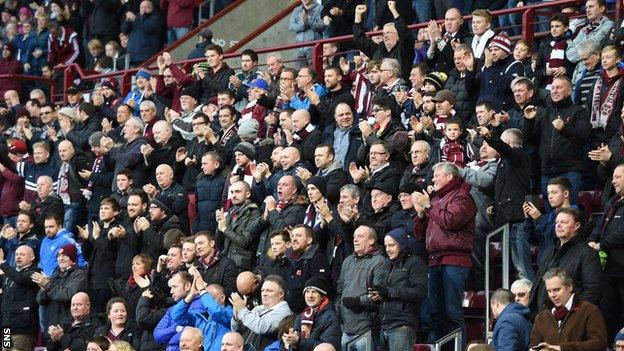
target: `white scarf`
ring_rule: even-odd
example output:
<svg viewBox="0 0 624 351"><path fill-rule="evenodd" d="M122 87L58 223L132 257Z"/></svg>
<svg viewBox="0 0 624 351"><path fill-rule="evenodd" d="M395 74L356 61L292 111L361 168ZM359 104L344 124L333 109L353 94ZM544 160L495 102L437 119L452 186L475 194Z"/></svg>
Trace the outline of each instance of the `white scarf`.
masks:
<svg viewBox="0 0 624 351"><path fill-rule="evenodd" d="M472 39L471 47L473 50L475 58L480 59L489 40L491 38L496 34L491 28L487 28L489 29L480 36L474 35Z"/></svg>

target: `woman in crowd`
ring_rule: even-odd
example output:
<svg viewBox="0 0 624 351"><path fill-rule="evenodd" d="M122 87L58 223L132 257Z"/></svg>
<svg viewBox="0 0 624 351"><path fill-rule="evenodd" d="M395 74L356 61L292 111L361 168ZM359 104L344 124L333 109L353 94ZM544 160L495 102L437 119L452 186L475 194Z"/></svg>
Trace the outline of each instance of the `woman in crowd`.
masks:
<svg viewBox="0 0 624 351"><path fill-rule="evenodd" d="M105 325L96 329L94 336L103 336L114 342L118 340L125 341L132 345L135 349L139 349L140 343L141 333L136 324L128 320L128 306L126 302L123 298L116 297L108 301L106 308L106 315L107 321Z"/></svg>

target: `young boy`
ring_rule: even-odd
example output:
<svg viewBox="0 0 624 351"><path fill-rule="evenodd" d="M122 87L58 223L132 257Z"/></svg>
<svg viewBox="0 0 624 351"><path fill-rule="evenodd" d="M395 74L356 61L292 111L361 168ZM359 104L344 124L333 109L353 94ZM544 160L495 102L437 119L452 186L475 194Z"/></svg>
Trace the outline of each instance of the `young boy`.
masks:
<svg viewBox="0 0 624 351"><path fill-rule="evenodd" d="M468 163L476 159L475 148L467 139L467 134L465 134L460 118L450 118L445 123L444 136L439 143L434 144L430 159L431 163L434 164L445 161L454 163L458 167L463 168Z"/></svg>

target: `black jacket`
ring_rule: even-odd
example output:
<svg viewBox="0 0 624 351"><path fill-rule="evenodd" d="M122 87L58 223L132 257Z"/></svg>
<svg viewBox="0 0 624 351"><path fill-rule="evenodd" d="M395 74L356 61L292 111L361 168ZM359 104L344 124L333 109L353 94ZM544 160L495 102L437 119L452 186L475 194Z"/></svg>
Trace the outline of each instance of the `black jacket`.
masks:
<svg viewBox="0 0 624 351"><path fill-rule="evenodd" d="M317 175L324 177L326 181L327 189L327 198L330 204L337 205L339 200L340 194L340 189L346 184L350 183L350 177L348 173L341 167L343 163L339 162L335 162L331 166L326 169L321 175L318 171Z"/></svg>
<svg viewBox="0 0 624 351"><path fill-rule="evenodd" d="M330 280L329 267L325 256L321 253L317 244L313 244L298 258L290 250L287 254L290 264L290 268L287 276L283 277L286 282L286 295L285 300L287 301L290 308L294 313L300 313L304 310L306 306L303 293L303 290L308 279L314 276L325 278L328 283Z"/></svg>
<svg viewBox="0 0 624 351"><path fill-rule="evenodd" d="M363 23L353 23L353 30L355 47L363 52L372 59L379 60L386 58L392 58L399 61L401 69L401 77L408 80L415 54L414 47L414 37L411 31L407 26L403 18L400 17L393 20L399 37L398 42L392 49L388 50L383 42L377 44L365 35L366 30Z"/></svg>
<svg viewBox="0 0 624 351"><path fill-rule="evenodd" d="M133 258L136 254L140 252L141 238L134 230L134 219L125 218L121 224L125 230L125 235L112 239L109 244L112 250L114 250L117 254L115 264L115 279L123 279L127 280L131 274L131 266Z"/></svg>
<svg viewBox="0 0 624 351"><path fill-rule="evenodd" d="M195 187L196 205L198 215L194 224L194 232L196 233L200 231L208 230L214 233L216 232L217 226L215 211L223 206L221 196L223 192L226 178L217 171L211 175L207 175L200 173L196 179Z"/></svg>
<svg viewBox="0 0 624 351"><path fill-rule="evenodd" d="M315 128L314 130L307 135L304 139L300 140L295 140L291 145L299 150L301 155L301 159L308 162L313 167L314 172L316 169L314 161L314 153L317 146L321 143L322 139L322 132Z"/></svg>
<svg viewBox="0 0 624 351"><path fill-rule="evenodd" d="M495 62L488 68L482 68L475 67L474 71L468 73L466 80L466 89L468 93L477 96L478 94L477 102L486 101L491 102L496 111L507 110L514 105L514 100L510 85L513 80L519 76L524 76L524 67L521 62L515 60L512 54Z"/></svg>
<svg viewBox="0 0 624 351"><path fill-rule="evenodd" d="M126 326L124 330L119 334L119 339L127 342L136 350L141 350L141 337L142 333L140 328L133 322L126 322ZM111 327L109 323L108 323L96 329L93 336L104 336L106 337Z"/></svg>
<svg viewBox="0 0 624 351"><path fill-rule="evenodd" d="M467 26L463 24L458 31L453 37L450 42L449 40L441 51L437 47L434 54L432 59L427 58L426 63L431 67L431 71L435 71L449 73L454 67L454 52L451 41L455 39L460 40L460 43L471 44L471 36Z"/></svg>
<svg viewBox="0 0 624 351"><path fill-rule="evenodd" d="M539 145L539 152L541 159L541 170L543 175L549 175L570 172L583 172L583 146L589 139L591 128L586 109L573 103L570 97L555 103L551 101L547 108L539 108L536 118L524 120L524 131L530 142L535 145ZM559 115L565 121L565 127L558 133L551 124Z"/></svg>
<svg viewBox="0 0 624 351"><path fill-rule="evenodd" d="M47 326L59 324L70 318L70 305L71 299L77 292L86 292L87 284L87 275L85 270L81 268L72 267L62 272L57 268L45 288L39 291L37 295L37 302L41 305L46 306L46 319L43 324L47 330Z"/></svg>
<svg viewBox="0 0 624 351"><path fill-rule="evenodd" d="M141 252L150 255L155 262L157 262L159 256L166 253L168 249L164 245L164 237L167 231L171 229L176 229L183 230L180 222L177 216L170 216L162 220L151 222L149 228L141 232L142 234L142 247Z"/></svg>
<svg viewBox="0 0 624 351"><path fill-rule="evenodd" d="M377 184L382 183L390 184L391 186L396 187L398 194L398 188L401 178L401 174L395 168L389 165L383 169L377 172L372 174L368 180L360 184L360 195L362 210L372 212L371 197L371 191L373 187Z"/></svg>
<svg viewBox="0 0 624 351"><path fill-rule="evenodd" d="M539 88L543 88L546 86L547 82L551 76L546 76L546 69L553 47L551 46L551 42L565 41L569 39L565 33L561 38L555 38L550 35L544 38L537 52L535 71L535 86ZM571 79L576 65L575 63L571 62L564 56L564 66L566 70L565 76ZM565 47L563 50L565 55Z"/></svg>
<svg viewBox="0 0 624 351"><path fill-rule="evenodd" d="M187 232L189 228L188 207L188 193L184 187L177 183L173 182L168 188L159 190L158 197L169 197L172 201L171 209L172 213L167 215L175 215L181 224L181 229Z"/></svg>
<svg viewBox="0 0 624 351"><path fill-rule="evenodd" d="M340 349L341 342L340 319L333 304L329 303L325 308L318 311L315 317L311 332L309 338L300 338L296 348L291 347L289 350L313 351L316 346L322 343L329 343L333 345L336 350ZM302 320L302 315L299 315L295 321L294 329L299 332L301 332Z"/></svg>
<svg viewBox="0 0 624 351"><path fill-rule="evenodd" d="M255 220L251 222L249 230L252 235L259 238L256 254L259 260L258 264L263 265L267 259L267 253L270 247L270 240L269 235L276 230L281 230L290 226L294 226L298 224L303 223L306 207L299 204L292 204L280 212L276 209L270 212L266 221L260 216ZM261 208L260 214L264 213L264 208Z"/></svg>
<svg viewBox="0 0 624 351"><path fill-rule="evenodd" d="M71 142L72 142L73 146L83 151L83 152L90 151L89 138L94 132L101 130L101 122L97 119L93 117L88 117L86 121L78 123L66 134L65 138Z"/></svg>
<svg viewBox="0 0 624 351"><path fill-rule="evenodd" d="M230 296L232 292L236 291L236 286L235 284L237 276L239 272L237 267L233 260L225 256L221 255L218 261L213 265L209 267L202 264L201 260L198 260L197 267L202 277L207 284L216 284L220 285L224 288L226 296Z"/></svg>
<svg viewBox="0 0 624 351"><path fill-rule="evenodd" d="M144 297L140 297L136 310L136 317L138 326L141 328L141 351L158 351L165 350L165 346L158 343L154 340L154 330L166 312L166 308L156 308L152 300Z"/></svg>
<svg viewBox="0 0 624 351"><path fill-rule="evenodd" d="M41 269L34 264L18 272L16 269L10 266L5 262L0 265L0 269L5 275L0 279L2 292L1 324L2 327L10 327L13 334L35 334L38 327L38 305L36 299L39 288L31 279L33 272L41 272Z"/></svg>
<svg viewBox="0 0 624 351"><path fill-rule="evenodd" d="M588 246L580 235L576 235L562 246L558 244L545 253L543 263L539 268L535 281L531 290L530 308L534 311L541 310L544 304L548 301L548 297L542 277L551 268L558 267L566 269L571 275L574 281L574 290L582 300L595 304L599 304L602 296L602 272L599 259L598 252Z"/></svg>
<svg viewBox="0 0 624 351"><path fill-rule="evenodd" d="M111 185L113 181L113 166L103 160L96 171L91 174L89 181L92 185L91 190L92 194L87 204L89 212L97 217L99 212L100 204L101 200L111 195ZM88 220L92 220L90 217Z"/></svg>
<svg viewBox="0 0 624 351"><path fill-rule="evenodd" d="M73 326L74 319L71 317L63 324L61 326L63 330L63 334L58 342L54 342L48 338L46 345L47 350L54 351L64 351L68 349L71 351L84 351L89 341L93 336L95 330L103 324L94 314L89 314L83 321Z"/></svg>
<svg viewBox="0 0 624 351"><path fill-rule="evenodd" d="M41 202L38 198L34 205L32 210L35 216L35 226L36 232L40 233L44 233L44 225L45 217L49 214L55 213L64 216L64 211L63 202L55 191L47 197Z"/></svg>
<svg viewBox="0 0 624 351"><path fill-rule="evenodd" d="M455 97L454 108L456 112L456 116L460 117L463 123L464 127L468 125L475 113L475 108L477 97L475 94L469 94L466 88L465 80L468 74L463 75L455 68L450 71L447 80L445 84L445 88L453 92Z"/></svg>
<svg viewBox="0 0 624 351"><path fill-rule="evenodd" d="M353 109L355 102L354 97L349 86L343 84L339 90L335 91L328 91L326 95L320 98L320 102L316 108L320 117L320 121L312 121L312 123L319 125L321 131L334 121L334 114L336 106L341 103L346 103Z"/></svg>
<svg viewBox="0 0 624 351"><path fill-rule="evenodd" d="M418 256L402 253L400 257L395 261L391 262L391 266L385 281L385 286L387 289L388 296L384 298L380 308L380 315L381 327L386 330L402 326L408 326L414 329L418 327L419 316L421 303L427 295L428 267Z"/></svg>
<svg viewBox="0 0 624 351"><path fill-rule="evenodd" d="M88 2L81 2L81 6L85 6L84 10L91 14L89 18L89 35L95 37L105 36L110 37L118 37L120 27L119 16L119 9L121 5L120 0L95 0Z"/></svg>
<svg viewBox="0 0 624 351"><path fill-rule="evenodd" d="M198 80L197 84L198 84L202 92L200 100L201 104L206 104L212 99L216 99L217 93L221 90L228 89L229 79L230 76L235 75L235 72L226 64L228 63L223 62L222 67L215 73L212 68L209 68L203 80Z"/></svg>
<svg viewBox="0 0 624 351"><path fill-rule="evenodd" d="M210 151L210 146L206 141L200 142L196 138L186 142L187 157L191 158L195 157L198 162L191 166L187 166L182 162L176 162L175 172L176 176L176 181L179 181L182 186L189 192L193 192L195 189L195 184L197 177L201 172L201 159L205 152ZM177 179L178 175L181 175L181 179Z"/></svg>
<svg viewBox="0 0 624 351"><path fill-rule="evenodd" d="M108 233L110 229L120 224L119 220L115 220L110 223L109 228L104 228L104 224L100 221L97 221L101 229L100 236L96 239L93 238L92 230L89 234L89 239L83 242L83 252L89 257L87 270L88 274L89 288L102 289L109 288L109 280L115 278L115 265L117 253L108 237Z"/></svg>
<svg viewBox="0 0 624 351"><path fill-rule="evenodd" d="M110 158L110 162L114 163L114 175L118 174L122 170L128 168L132 173L133 183L134 187L142 187L145 183L146 175L143 157L140 151L140 147L148 142L144 137L140 137L129 143L125 143L121 146L111 149L107 158ZM113 190L117 190L116 182L113 182Z"/></svg>
<svg viewBox="0 0 624 351"><path fill-rule="evenodd" d="M162 164L165 164L173 166L176 162L175 157L177 150L181 147L185 146L185 142L178 132L174 132L165 145L155 144L154 149L150 155L145 158L147 166L146 169L147 179L147 183L156 184L155 172L157 167ZM200 159L197 160L200 164Z"/></svg>
<svg viewBox="0 0 624 351"><path fill-rule="evenodd" d="M494 133L489 139L486 139L487 143L500 154L501 158L498 163L494 184L495 198L494 206L495 210L495 219L500 226L508 222L522 221L524 217L522 206L524 202L525 196L529 194L530 166L530 160L528 156L524 151L522 147L513 148L502 141L498 135Z"/></svg>
<svg viewBox="0 0 624 351"><path fill-rule="evenodd" d="M609 206L605 208L604 214L600 219L599 223L595 226L590 236L589 241L600 243L600 250L607 252L607 263L605 271L609 276L624 278L624 231L621 229L624 228L624 202L620 200L620 194L613 196L609 202Z"/></svg>

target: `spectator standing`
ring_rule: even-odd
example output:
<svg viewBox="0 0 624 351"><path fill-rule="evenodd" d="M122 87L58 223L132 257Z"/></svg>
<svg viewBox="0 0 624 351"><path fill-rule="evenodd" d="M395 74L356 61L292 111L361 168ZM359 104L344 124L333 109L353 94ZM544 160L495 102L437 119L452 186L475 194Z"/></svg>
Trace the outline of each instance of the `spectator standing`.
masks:
<svg viewBox="0 0 624 351"><path fill-rule="evenodd" d="M325 25L321 16L321 12L324 7L313 0L301 0L301 4L294 9L289 21L289 31L296 33L296 42L301 43L309 41L321 39ZM296 50L296 58L305 60L303 63L299 62L297 63L301 66L305 66L309 64L308 60L311 58L311 48L300 48Z"/></svg>
<svg viewBox="0 0 624 351"><path fill-rule="evenodd" d="M444 25L444 33L442 33L442 26L439 26L434 20L430 20L428 25L429 41L430 46L427 51L427 63L431 68L432 71L443 72L449 72L453 67L453 43L464 43L468 44L470 41L470 34L467 27L463 25L462 11L457 8L450 8L446 10Z"/></svg>
<svg viewBox="0 0 624 351"><path fill-rule="evenodd" d="M166 13L167 33L167 44L171 44L181 38L188 33L193 23L193 20L195 9L200 3L196 0L160 0L160 10Z"/></svg>
<svg viewBox="0 0 624 351"><path fill-rule="evenodd" d="M6 42L2 47L2 56L0 59L0 74L21 74L23 69L21 64L16 58L16 49L14 44L10 42ZM18 80L7 78L2 78L0 81L0 97L4 98L5 92L12 90L20 90L21 86L20 82Z"/></svg>
<svg viewBox="0 0 624 351"><path fill-rule="evenodd" d="M57 192L63 202L65 212L63 226L70 231L74 230L74 226L83 224L85 216L84 209L86 202L82 191L87 185L87 181L79 176L79 171L86 169L91 169L91 161L78 150L76 150L71 142L67 140L63 140L58 145L58 151L61 164L58 176L58 187Z"/></svg>
<svg viewBox="0 0 624 351"><path fill-rule="evenodd" d="M104 44L117 40L120 29L119 13L118 12L121 5L120 0L95 0L91 2L82 3L81 5L86 13L90 14L88 17L88 33L91 38L100 40Z"/></svg>
<svg viewBox="0 0 624 351"><path fill-rule="evenodd" d="M140 3L139 13L137 14L131 11L126 12L125 17L121 25L121 31L128 36L128 53L130 57L130 65L135 67L159 51L162 47L161 37L162 32L160 15L154 11L154 6L150 0L145 0Z"/></svg>
<svg viewBox="0 0 624 351"><path fill-rule="evenodd" d="M579 56L583 64L577 64L572 77L572 81L574 85L573 97L573 101L578 104L586 104L589 95L592 91L591 89L595 82L601 75L601 48L600 43L592 39L588 39L580 44L578 51Z"/></svg>
<svg viewBox="0 0 624 351"><path fill-rule="evenodd" d="M41 233L35 229L35 218L31 212L27 211L21 210L17 216L15 227L5 226L0 230L0 248L4 253L8 265L14 268L16 267L15 257L16 251L19 247L25 245L31 247L33 251L38 253L40 244L38 237Z"/></svg>
<svg viewBox="0 0 624 351"><path fill-rule="evenodd" d="M222 203L222 195L226 179L220 172L221 167L223 163L221 158L215 151L211 151L201 156L201 165L202 173L197 176L195 188L197 212L199 215L194 225L194 232L204 231L207 230L216 233L217 227L217 220L215 216L215 211L221 207Z"/></svg>
<svg viewBox="0 0 624 351"><path fill-rule="evenodd" d="M55 66L60 65L65 65L73 63L78 59L80 52L77 33L67 26L62 26L58 21L51 21L48 25L49 36L48 43L48 62Z"/></svg>
<svg viewBox="0 0 624 351"><path fill-rule="evenodd" d="M230 295L234 290L238 270L234 261L227 257L223 256L219 248L216 244L216 240L214 236L211 232L203 231L195 234L195 241L197 256L197 261L195 265L202 278L202 280L209 284L218 284L226 295ZM227 324L229 326L229 320Z"/></svg>
<svg viewBox="0 0 624 351"><path fill-rule="evenodd" d="M550 34L542 43L538 50L535 69L535 85L539 87L549 89L554 76L564 75L571 79L575 65L566 56L566 50L570 39L568 30L569 28L569 18L562 14L554 14L550 20Z"/></svg>
<svg viewBox="0 0 624 351"><path fill-rule="evenodd" d="M412 193L413 203L418 215L414 220L414 231L416 239L425 238L427 248L429 252L429 274L427 304L428 310L422 314L430 313L433 323L435 339L440 338L456 328L461 328L463 336L462 341L466 343L466 328L462 307L463 293L471 264L470 253L473 249L476 207L469 193L470 186L458 177L458 168L449 161L435 165L432 181L435 192L432 198L426 191Z"/></svg>

